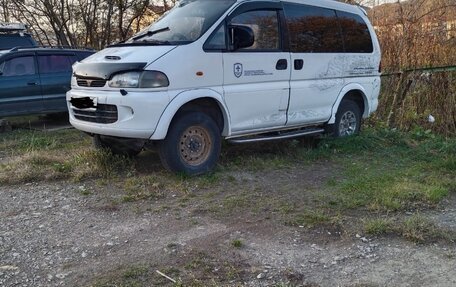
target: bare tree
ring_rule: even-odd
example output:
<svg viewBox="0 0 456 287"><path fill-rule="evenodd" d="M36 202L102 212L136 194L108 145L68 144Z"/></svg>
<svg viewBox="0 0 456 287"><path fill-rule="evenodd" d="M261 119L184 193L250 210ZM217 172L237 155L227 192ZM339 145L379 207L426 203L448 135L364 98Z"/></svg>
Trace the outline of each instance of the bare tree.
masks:
<svg viewBox="0 0 456 287"><path fill-rule="evenodd" d="M113 42L124 40L148 25L166 11L173 7L176 0L50 0L0 0L0 21L13 21L22 22L28 25L31 31L39 42L45 45L82 46L100 49Z"/></svg>

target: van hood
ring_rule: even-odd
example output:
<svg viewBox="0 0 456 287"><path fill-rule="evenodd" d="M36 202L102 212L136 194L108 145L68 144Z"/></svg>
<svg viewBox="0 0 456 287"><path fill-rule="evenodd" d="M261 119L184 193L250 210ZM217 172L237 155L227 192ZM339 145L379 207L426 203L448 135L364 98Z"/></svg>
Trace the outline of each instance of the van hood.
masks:
<svg viewBox="0 0 456 287"><path fill-rule="evenodd" d="M130 47L117 47L107 48L84 59L84 60L73 65L73 71L76 76L83 77L110 79L112 75L119 72L137 70L141 70L161 57L177 47L178 46L134 46Z"/></svg>
<svg viewBox="0 0 456 287"><path fill-rule="evenodd" d="M102 51L98 52L83 60L82 63L91 63L95 62L99 63L134 62L146 62L149 64L153 62L165 54L177 47L178 46L123 46L121 47L114 47L103 49Z"/></svg>

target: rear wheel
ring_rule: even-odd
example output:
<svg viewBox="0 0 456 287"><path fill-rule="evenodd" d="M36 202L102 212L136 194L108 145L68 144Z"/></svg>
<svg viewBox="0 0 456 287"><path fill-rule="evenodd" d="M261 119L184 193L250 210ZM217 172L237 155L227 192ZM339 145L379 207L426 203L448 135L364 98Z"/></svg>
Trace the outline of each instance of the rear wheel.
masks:
<svg viewBox="0 0 456 287"><path fill-rule="evenodd" d="M213 170L219 157L221 149L221 132L214 120L209 116L200 112L190 112L178 116L172 123L170 127L166 138L159 143L159 153L161 161L165 168L173 172L181 172L190 175L199 175Z"/></svg>
<svg viewBox="0 0 456 287"><path fill-rule="evenodd" d="M99 135L93 135L93 144L96 149L102 149L110 151L113 154L131 157L138 155L142 150L144 146L144 141L132 139L123 139L105 136Z"/></svg>
<svg viewBox="0 0 456 287"><path fill-rule="evenodd" d="M333 135L336 137L344 137L353 135L358 133L360 129L361 121L361 115L359 106L354 102L350 100L343 100L340 105L338 111L336 115L336 120L333 126Z"/></svg>

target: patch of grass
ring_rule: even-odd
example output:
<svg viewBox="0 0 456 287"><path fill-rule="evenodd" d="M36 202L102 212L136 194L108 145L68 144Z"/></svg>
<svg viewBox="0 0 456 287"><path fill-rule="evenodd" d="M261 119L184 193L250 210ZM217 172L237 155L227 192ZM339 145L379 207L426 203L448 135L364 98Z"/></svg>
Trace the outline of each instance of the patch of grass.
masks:
<svg viewBox="0 0 456 287"><path fill-rule="evenodd" d="M94 283L89 286L93 287L110 287L114 286L119 287L134 287L147 286L149 279L153 274L150 267L146 265L143 264L139 265L135 265L123 268L122 268L111 274L104 276L104 278L98 280Z"/></svg>
<svg viewBox="0 0 456 287"><path fill-rule="evenodd" d="M456 238L454 233L444 229L440 228L428 219L421 215L414 215L411 217L406 219L403 224L401 230L402 236L409 240L414 242L421 243L432 241L442 240L447 241L454 241Z"/></svg>
<svg viewBox="0 0 456 287"><path fill-rule="evenodd" d="M27 153L41 151L53 151L65 149L72 149L83 144L90 145L90 139L80 132L73 130L63 130L50 132L42 131L17 130L10 133L4 134L0 139L0 150L10 152L6 155L23 155Z"/></svg>
<svg viewBox="0 0 456 287"><path fill-rule="evenodd" d="M437 241L454 242L456 241L456 232L444 229L438 226L433 222L424 216L419 214L414 214L414 215L403 220L401 219L384 218L378 219L367 219L363 221L366 234L378 236L382 235L393 234L400 236L410 241L417 243L428 243Z"/></svg>
<svg viewBox="0 0 456 287"><path fill-rule="evenodd" d="M232 241L231 244L232 246L236 248L239 248L243 247L243 243L240 239L236 239Z"/></svg>
<svg viewBox="0 0 456 287"><path fill-rule="evenodd" d="M158 198L162 196L164 187L160 181L156 178L152 176L146 176L142 177L135 177L127 178L124 182L124 186L123 188L127 194L122 197L123 202L131 202L135 201L148 199L153 198Z"/></svg>
<svg viewBox="0 0 456 287"><path fill-rule="evenodd" d="M142 265L138 265L140 266L134 266L127 269L122 273L123 278L128 279L135 279L139 277L144 276L148 271L149 267Z"/></svg>
<svg viewBox="0 0 456 287"><path fill-rule="evenodd" d="M364 221L364 230L366 234L378 236L388 234L394 232L394 224L392 220L390 219L369 219Z"/></svg>
<svg viewBox="0 0 456 287"><path fill-rule="evenodd" d="M359 136L346 139L338 139L324 145L324 148L342 156L336 160L345 168L342 174L344 179L339 182L332 181L328 183L328 187L333 190L333 195L326 200L336 202L337 207L341 210L363 208L375 211L383 211L387 212L404 210L412 208L435 206L455 188L454 175L446 170L448 161L452 161L456 156L450 152L455 150L456 140L437 137L427 138L421 141L414 139L410 134L406 134L395 131L373 130L367 130Z"/></svg>
<svg viewBox="0 0 456 287"><path fill-rule="evenodd" d="M293 216L292 219L287 222L288 224L296 226L304 226L310 228L312 228L318 225L330 224L331 223L333 218L326 214L322 211L318 210L307 210Z"/></svg>
<svg viewBox="0 0 456 287"><path fill-rule="evenodd" d="M70 179L78 181L83 179L94 178L111 178L121 174L126 175L127 178L134 173L133 162L129 158L113 155L105 151L101 151L91 150L89 146L87 149L54 151L34 151L15 157L11 160L0 165L0 184L15 184L33 181L42 181L62 179Z"/></svg>

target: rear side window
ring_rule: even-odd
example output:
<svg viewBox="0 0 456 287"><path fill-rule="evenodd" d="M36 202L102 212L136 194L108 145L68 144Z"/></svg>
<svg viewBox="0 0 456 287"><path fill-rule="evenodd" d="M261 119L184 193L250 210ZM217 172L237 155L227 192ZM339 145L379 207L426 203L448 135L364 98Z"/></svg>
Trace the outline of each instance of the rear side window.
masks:
<svg viewBox="0 0 456 287"><path fill-rule="evenodd" d="M284 3L284 7L290 35L291 52L310 53L333 53L344 52L343 42L340 28L336 14L334 10L324 8L298 4Z"/></svg>
<svg viewBox="0 0 456 287"><path fill-rule="evenodd" d="M26 56L22 57L19 57L8 60L0 64L0 73L2 77L22 76L35 74L35 64L33 56Z"/></svg>
<svg viewBox="0 0 456 287"><path fill-rule="evenodd" d="M4 50L9 49L16 47L31 47L36 46L36 44L33 39L29 36L28 35L20 36L19 34L13 35L1 35L0 33L0 50Z"/></svg>
<svg viewBox="0 0 456 287"><path fill-rule="evenodd" d="M368 28L366 24L362 18L358 15L341 11L337 11L337 15L343 32L344 37L345 51L348 53L373 53L373 46L371 36Z"/></svg>
<svg viewBox="0 0 456 287"><path fill-rule="evenodd" d="M72 64L77 60L75 56L65 55L38 55L38 61L39 69L41 74L59 73L66 72L72 72Z"/></svg>
<svg viewBox="0 0 456 287"><path fill-rule="evenodd" d="M244 50L276 50L280 49L280 38L277 11L267 10L259 10L257 11L252 11L246 12L235 17L231 20L231 24L248 26L253 30L254 34L255 42L251 47L243 49Z"/></svg>

